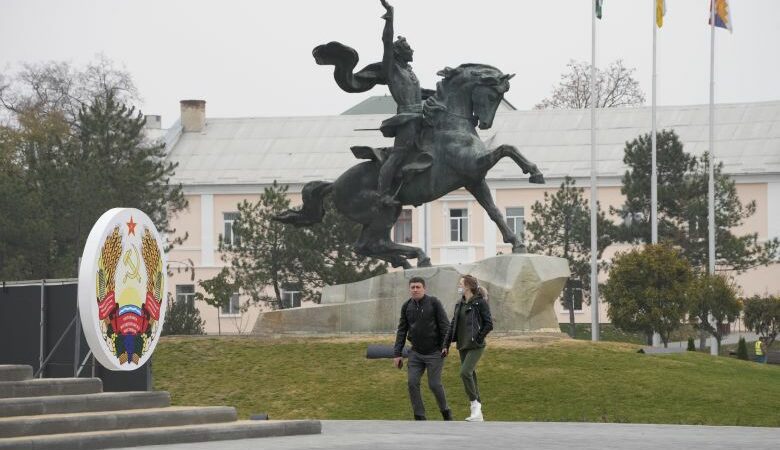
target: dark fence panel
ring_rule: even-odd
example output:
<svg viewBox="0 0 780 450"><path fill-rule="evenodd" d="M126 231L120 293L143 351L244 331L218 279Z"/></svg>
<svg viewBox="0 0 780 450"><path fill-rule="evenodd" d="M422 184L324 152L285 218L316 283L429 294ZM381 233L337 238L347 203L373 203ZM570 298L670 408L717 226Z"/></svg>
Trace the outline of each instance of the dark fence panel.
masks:
<svg viewBox="0 0 780 450"><path fill-rule="evenodd" d="M19 285L11 284L0 285L0 364L24 364L32 366L35 374L38 370L40 358L49 358L41 375L46 378L74 377L75 367L79 367L90 350L78 321L68 328L77 314L78 285L73 281L61 282L48 283L44 286L43 317L43 352L41 357L40 339L41 327L41 285L32 282ZM95 361L94 376L101 378L105 391L136 391L151 390L151 365L149 361L138 369L131 372L112 371L103 367ZM91 377L93 373L93 363L94 359L90 357L81 371L80 377ZM76 331L80 339L77 344Z"/></svg>
<svg viewBox="0 0 780 450"><path fill-rule="evenodd" d="M0 363L9 364L22 364L32 366L34 372L39 369L40 347L40 306L41 290L40 286L8 286L4 284L0 288Z"/></svg>

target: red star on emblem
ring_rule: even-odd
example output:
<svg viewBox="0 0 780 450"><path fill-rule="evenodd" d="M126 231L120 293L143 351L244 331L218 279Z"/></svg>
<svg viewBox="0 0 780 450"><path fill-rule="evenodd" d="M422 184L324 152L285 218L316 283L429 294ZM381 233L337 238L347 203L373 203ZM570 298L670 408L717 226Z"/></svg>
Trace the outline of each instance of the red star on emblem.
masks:
<svg viewBox="0 0 780 450"><path fill-rule="evenodd" d="M130 221L126 223L128 227L128 233L134 235L136 225L138 224L136 223L134 223L131 215Z"/></svg>

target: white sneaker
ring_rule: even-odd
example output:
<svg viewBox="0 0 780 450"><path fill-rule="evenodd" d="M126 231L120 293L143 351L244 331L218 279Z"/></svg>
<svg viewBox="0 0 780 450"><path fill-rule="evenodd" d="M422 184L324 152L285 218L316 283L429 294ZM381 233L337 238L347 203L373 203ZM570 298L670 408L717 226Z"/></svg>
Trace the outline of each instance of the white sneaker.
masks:
<svg viewBox="0 0 780 450"><path fill-rule="evenodd" d="M464 420L474 422L483 422L483 415L481 409L481 403L475 400L471 402L471 415Z"/></svg>

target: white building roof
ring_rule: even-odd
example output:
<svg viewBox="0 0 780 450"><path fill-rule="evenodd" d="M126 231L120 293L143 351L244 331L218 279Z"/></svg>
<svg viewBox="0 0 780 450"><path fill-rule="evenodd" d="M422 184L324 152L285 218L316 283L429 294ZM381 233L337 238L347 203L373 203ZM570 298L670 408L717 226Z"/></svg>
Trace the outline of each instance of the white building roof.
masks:
<svg viewBox="0 0 780 450"><path fill-rule="evenodd" d="M181 133L178 139L173 138L168 158L179 163L174 180L187 186L232 185L266 185L276 180L283 184L297 184L319 179L332 180L357 161L349 150L352 145L391 146L393 141L382 137L377 128L388 115L339 115L320 117L290 117L206 119L205 131ZM548 180L566 176L585 177L590 176L590 114L588 110L535 110L498 112L492 128L480 133L491 148L503 144L514 144L528 158L537 164ZM724 171L732 175L765 174L780 175L780 101L716 105L715 152L718 160L724 163ZM599 174L605 177L621 177L626 169L622 161L626 142L650 131L651 112L649 107L605 109L598 111L598 128ZM708 148L708 105L658 107L657 130L674 129L681 139L687 152L699 156ZM510 159L504 159L489 172L487 180L527 179ZM172 129L172 136L181 130Z"/></svg>

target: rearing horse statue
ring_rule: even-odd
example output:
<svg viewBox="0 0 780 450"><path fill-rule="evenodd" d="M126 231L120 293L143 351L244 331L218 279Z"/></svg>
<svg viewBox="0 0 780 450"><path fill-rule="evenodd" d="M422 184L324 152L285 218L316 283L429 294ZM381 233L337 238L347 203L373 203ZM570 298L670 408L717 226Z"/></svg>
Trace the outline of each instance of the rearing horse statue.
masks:
<svg viewBox="0 0 780 450"><path fill-rule="evenodd" d="M416 141L418 151L405 160L401 170L401 180L395 195L398 204L386 204L379 201L378 182L380 168L391 148L351 147L355 156L368 160L351 167L332 182L314 180L303 187L303 206L299 209L291 209L277 216L277 220L299 226L306 226L320 222L324 214L323 199L332 194L336 209L349 219L362 225L362 231L354 247L356 253L387 261L394 267L410 268L409 259L416 259L418 267L430 266L430 259L421 248L396 243L391 240L391 230L405 205L417 206L432 201L460 188L466 188L485 210L498 227L505 243L511 244L514 253L523 253L525 248L522 238L512 232L495 204L485 179L486 174L501 158L509 157L528 175L530 183L544 183L543 174L512 145L502 145L492 150L487 148L476 132L476 128L489 129L492 125L497 109L509 87L509 80L513 75L503 74L498 68L481 64L464 64L454 68L446 68L437 74L444 78L438 83L435 94L425 100L423 106L423 125Z"/></svg>

